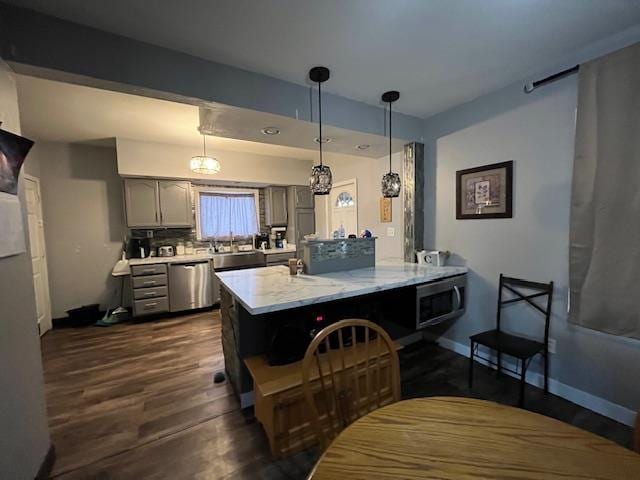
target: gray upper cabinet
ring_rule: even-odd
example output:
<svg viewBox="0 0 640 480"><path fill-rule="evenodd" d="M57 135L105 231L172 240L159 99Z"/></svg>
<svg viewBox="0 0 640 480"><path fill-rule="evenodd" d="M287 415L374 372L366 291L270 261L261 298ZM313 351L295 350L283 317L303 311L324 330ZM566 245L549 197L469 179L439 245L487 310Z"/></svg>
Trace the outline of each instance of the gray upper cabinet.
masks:
<svg viewBox="0 0 640 480"><path fill-rule="evenodd" d="M269 187L265 189L265 221L268 226L287 226L287 191L286 187Z"/></svg>
<svg viewBox="0 0 640 480"><path fill-rule="evenodd" d="M160 215L161 225L167 227L186 227L193 225L193 217L191 199L191 184L187 181L159 181L159 193Z"/></svg>
<svg viewBox="0 0 640 480"><path fill-rule="evenodd" d="M142 227L156 227L160 226L158 183L156 180L146 179L125 179L124 184L125 203L127 226L131 228Z"/></svg>
<svg viewBox="0 0 640 480"><path fill-rule="evenodd" d="M174 181L146 179L125 179L124 184L126 220L128 228L181 227L187 227L193 225L193 218L191 202L191 186L189 181Z"/></svg>
<svg viewBox="0 0 640 480"><path fill-rule="evenodd" d="M314 196L309 187L307 186L294 186L290 188L290 192L294 197L294 204L295 208L310 209L314 209Z"/></svg>

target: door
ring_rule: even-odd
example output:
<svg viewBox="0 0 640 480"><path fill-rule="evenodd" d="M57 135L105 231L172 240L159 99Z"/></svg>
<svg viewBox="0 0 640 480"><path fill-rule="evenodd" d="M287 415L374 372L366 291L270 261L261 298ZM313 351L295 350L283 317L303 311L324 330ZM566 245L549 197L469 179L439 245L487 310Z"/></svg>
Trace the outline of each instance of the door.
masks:
<svg viewBox="0 0 640 480"><path fill-rule="evenodd" d="M358 235L357 200L357 182L355 178L344 182L338 182L334 184L328 197L329 205L327 209L330 213L330 227L329 236L332 237L334 231L339 230L341 224L344 228L346 237L350 234Z"/></svg>
<svg viewBox="0 0 640 480"><path fill-rule="evenodd" d="M192 226L193 222L193 218L191 196L191 184L187 181L159 181L160 222L162 226L173 227L188 226Z"/></svg>
<svg viewBox="0 0 640 480"><path fill-rule="evenodd" d="M127 226L131 228L142 227L151 227L160 226L158 182L156 180L144 179L127 179L124 181L125 203Z"/></svg>
<svg viewBox="0 0 640 480"><path fill-rule="evenodd" d="M47 265L40 187L39 179L25 175L25 190L30 248L36 304L37 322L40 335L42 335L52 328L50 300Z"/></svg>
<svg viewBox="0 0 640 480"><path fill-rule="evenodd" d="M296 228L296 245L301 246L301 241L304 240L305 235L309 235L315 233L315 214L314 210L306 209L297 209L295 222Z"/></svg>

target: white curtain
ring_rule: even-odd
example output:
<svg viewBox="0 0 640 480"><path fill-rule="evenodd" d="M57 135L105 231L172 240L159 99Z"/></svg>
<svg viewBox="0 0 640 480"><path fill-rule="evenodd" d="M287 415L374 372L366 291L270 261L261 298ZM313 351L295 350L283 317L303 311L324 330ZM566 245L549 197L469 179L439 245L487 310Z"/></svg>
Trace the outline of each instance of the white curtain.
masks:
<svg viewBox="0 0 640 480"><path fill-rule="evenodd" d="M570 239L570 321L579 325L617 335L640 338L640 43L580 66L577 118L572 193Z"/></svg>
<svg viewBox="0 0 640 480"><path fill-rule="evenodd" d="M227 238L231 236L238 237L247 237L259 233L258 218L255 196L251 194L226 194L201 192L199 196L199 210L200 232L202 238Z"/></svg>

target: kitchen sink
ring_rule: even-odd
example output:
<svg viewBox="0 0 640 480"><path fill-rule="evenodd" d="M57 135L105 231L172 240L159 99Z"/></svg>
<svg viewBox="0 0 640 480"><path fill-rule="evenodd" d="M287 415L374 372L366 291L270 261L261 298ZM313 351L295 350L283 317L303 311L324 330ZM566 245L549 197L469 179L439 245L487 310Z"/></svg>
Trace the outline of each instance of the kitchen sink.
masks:
<svg viewBox="0 0 640 480"><path fill-rule="evenodd" d="M260 267L265 266L265 256L263 252L255 250L247 252L227 253L218 253L213 256L213 267L215 271L219 271L249 268Z"/></svg>

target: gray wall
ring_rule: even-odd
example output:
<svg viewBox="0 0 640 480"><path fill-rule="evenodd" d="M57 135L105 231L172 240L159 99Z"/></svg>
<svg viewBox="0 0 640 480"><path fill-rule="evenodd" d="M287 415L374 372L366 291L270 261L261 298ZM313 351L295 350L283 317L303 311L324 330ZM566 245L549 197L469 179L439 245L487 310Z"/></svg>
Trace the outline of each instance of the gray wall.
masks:
<svg viewBox="0 0 640 480"><path fill-rule="evenodd" d="M0 3L0 54L8 61L61 72L75 77L82 76L81 83L97 79L111 83L111 88L124 84L166 93L216 102L306 120L311 118L308 87L206 60L51 17ZM362 132L382 134L384 117L382 108L335 95L326 94L322 97L325 108L323 119L327 124ZM397 112L394 117L394 132L398 138L417 141L422 134L422 119ZM302 70L300 80L305 81L306 71Z"/></svg>
<svg viewBox="0 0 640 480"><path fill-rule="evenodd" d="M635 411L640 403L640 384L636 381L640 371L640 342L584 329L567 323L568 254L570 203L577 83L575 76L542 88L529 96L522 93L522 83L512 86L428 119L426 123L427 165L435 175L435 189L426 194L435 214L426 218L430 227L424 238L428 245L454 252L453 262L467 265L470 269L468 312L445 332L445 339L467 346L469 334L495 327L498 273L540 281L556 281L550 337L557 339L557 353L551 356L551 377L566 385ZM514 215L512 219L480 220L455 220L455 172L461 169L514 159ZM542 324L529 308L513 307L507 325L511 331L539 337ZM618 410L619 418L629 418L629 411ZM525 320L526 325L516 322L516 318Z"/></svg>
<svg viewBox="0 0 640 480"><path fill-rule="evenodd" d="M40 178L43 203L43 211L52 312L53 318L65 317L68 309L92 303L99 303L103 309L113 307L118 298L120 281L111 277L112 267L120 257L125 232L123 222L122 182L118 174L115 148L44 142L36 142L25 167L27 172Z"/></svg>
<svg viewBox="0 0 640 480"><path fill-rule="evenodd" d="M33 479L45 455L50 444L47 422L39 337L38 337L31 261L28 253L0 259L0 479ZM0 59L0 112L2 112L3 128L16 133L20 131L18 108L15 84L5 65ZM20 195L24 211L24 198L21 184Z"/></svg>

